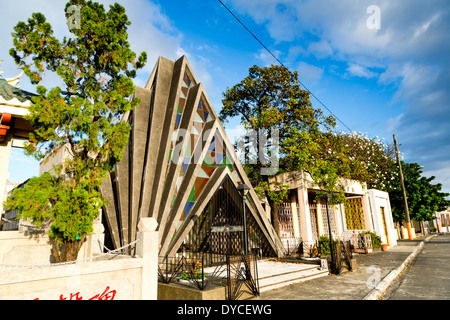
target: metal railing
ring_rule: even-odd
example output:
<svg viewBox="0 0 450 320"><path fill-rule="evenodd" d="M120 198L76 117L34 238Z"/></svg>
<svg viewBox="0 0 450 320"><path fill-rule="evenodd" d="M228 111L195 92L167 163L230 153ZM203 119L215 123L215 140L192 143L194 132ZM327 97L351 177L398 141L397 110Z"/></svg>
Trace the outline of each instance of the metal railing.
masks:
<svg viewBox="0 0 450 320"><path fill-rule="evenodd" d="M210 261L209 253L201 254L196 253L196 255L189 256L188 254L169 257L167 256L159 257L158 270L158 281L165 283L177 283L186 285L201 290L216 286L221 286L226 288L226 298L229 300L237 300L245 293L252 295L259 295L259 286L257 266L257 257L255 254L227 255L223 255L221 261L213 264L206 264Z"/></svg>
<svg viewBox="0 0 450 320"><path fill-rule="evenodd" d="M280 239L283 245L283 247L287 256L290 256L294 254L297 254L301 251L300 246L302 245L302 241L300 237L281 237Z"/></svg>
<svg viewBox="0 0 450 320"><path fill-rule="evenodd" d="M226 277L226 261L212 265L207 265L206 262L210 260L204 255L197 255L194 257L189 257L189 255L183 255L170 257L169 256L159 257L158 270L158 280L164 283L179 282L189 283L200 290L205 290L207 286L213 282L220 284Z"/></svg>

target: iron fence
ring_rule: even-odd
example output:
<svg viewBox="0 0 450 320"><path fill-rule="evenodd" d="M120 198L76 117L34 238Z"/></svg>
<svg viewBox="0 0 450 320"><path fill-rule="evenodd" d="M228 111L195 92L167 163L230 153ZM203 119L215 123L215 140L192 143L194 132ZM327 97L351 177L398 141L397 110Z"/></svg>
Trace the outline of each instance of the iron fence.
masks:
<svg viewBox="0 0 450 320"><path fill-rule="evenodd" d="M332 241L332 250L330 250L330 245L329 241L320 241L318 240L314 242L301 242L299 246L299 253L304 256L307 256L311 258L322 258L329 257L329 269L331 273L336 275L341 274L344 269L347 269L348 271L352 271L353 247L351 241L335 240Z"/></svg>
<svg viewBox="0 0 450 320"><path fill-rule="evenodd" d="M165 283L169 283L174 282L189 285L200 290L204 290L213 286L223 286L226 290L226 298L229 300L237 300L246 292L251 295L259 295L259 287L257 265L258 256L254 254L228 255L219 255L223 259L215 258L211 264L210 253L200 254L197 253L191 256L185 255L169 257L167 256L159 257L158 270L158 281Z"/></svg>
<svg viewBox="0 0 450 320"><path fill-rule="evenodd" d="M329 269L331 273L337 275L341 274L344 269L346 269L351 272L353 267L352 264L352 258L353 258L351 241L344 241L340 240L342 241L337 241L333 242L333 247Z"/></svg>
<svg viewBox="0 0 450 320"><path fill-rule="evenodd" d="M243 255L236 256L227 256L227 300L237 300L245 293L255 296L259 296L259 285L257 265L257 256L252 254Z"/></svg>
<svg viewBox="0 0 450 320"><path fill-rule="evenodd" d="M304 242L302 242L300 237L281 237L280 239L282 243L285 250L286 255L289 256L300 253L302 244Z"/></svg>
<svg viewBox="0 0 450 320"><path fill-rule="evenodd" d="M184 255L180 256L167 257L169 256L159 257L158 270L158 278L160 282L166 283L175 282L175 281L180 282L189 283L200 290L206 289L208 285L214 282L219 283L226 279L226 261L212 265L206 263L210 260L204 255L196 255L193 257Z"/></svg>

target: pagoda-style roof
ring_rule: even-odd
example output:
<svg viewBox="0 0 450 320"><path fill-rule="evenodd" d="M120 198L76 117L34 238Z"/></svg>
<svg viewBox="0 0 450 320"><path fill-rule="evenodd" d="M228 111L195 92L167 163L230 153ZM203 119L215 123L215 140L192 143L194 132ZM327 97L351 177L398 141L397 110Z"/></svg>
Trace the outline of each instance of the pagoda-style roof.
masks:
<svg viewBox="0 0 450 320"><path fill-rule="evenodd" d="M4 100L9 101L14 99L15 98L21 102L31 101L32 96L37 96L36 94L23 90L18 87L15 86L8 83L7 79L0 78L0 95Z"/></svg>
<svg viewBox="0 0 450 320"><path fill-rule="evenodd" d="M0 144L5 141L8 131L14 132L14 138L18 138L22 139L28 136L28 132L32 130L29 124L29 122L22 118L28 113L28 109L32 103L32 97L38 95L21 89L21 88L17 86L20 80L23 75L23 71L18 75L12 78L5 78L1 77L2 71L0 71ZM0 66L2 61L0 60Z"/></svg>

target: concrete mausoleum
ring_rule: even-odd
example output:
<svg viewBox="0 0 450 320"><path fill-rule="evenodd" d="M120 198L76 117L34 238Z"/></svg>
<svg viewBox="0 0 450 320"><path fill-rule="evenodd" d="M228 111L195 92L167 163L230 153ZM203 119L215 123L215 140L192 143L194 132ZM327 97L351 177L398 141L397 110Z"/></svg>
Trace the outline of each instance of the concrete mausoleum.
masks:
<svg viewBox="0 0 450 320"><path fill-rule="evenodd" d="M241 253L243 248L242 225L242 199L237 190L238 185L245 184L251 188L245 198L247 227L251 232L249 239L253 251L258 251L264 256L283 256L283 249L280 241L245 173L202 85L196 78L185 56L174 62L160 56L145 87L136 87L134 97L140 99L140 104L123 118L132 126L131 138L124 151L123 158L102 185L101 192L108 201L108 206L104 208L104 216L107 226L107 233L114 248L120 247L135 240L137 224L140 218L152 217L158 222L159 256L171 256L182 248L194 251L220 254L229 253Z"/></svg>
<svg viewBox="0 0 450 320"><path fill-rule="evenodd" d="M308 173L299 171L279 174L271 178L271 184L289 185L288 195L285 202L272 210L277 210L280 239L286 250L294 248L302 242L308 246L314 245L321 235L329 236L326 202L323 198L316 201L316 193L320 191ZM336 205L329 205L330 225L333 238L354 242L354 235L366 231L371 231L380 236L382 244L397 246L397 233L393 222L388 193L373 189L367 190L364 184L351 180L341 179L340 184L344 189L346 198L344 203Z"/></svg>

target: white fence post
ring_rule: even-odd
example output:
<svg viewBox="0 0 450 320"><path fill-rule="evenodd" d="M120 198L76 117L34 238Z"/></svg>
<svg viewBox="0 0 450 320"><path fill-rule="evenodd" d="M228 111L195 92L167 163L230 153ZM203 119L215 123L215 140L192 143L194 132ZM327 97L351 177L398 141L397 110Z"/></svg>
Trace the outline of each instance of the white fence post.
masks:
<svg viewBox="0 0 450 320"><path fill-rule="evenodd" d="M139 241L137 243L137 254L143 259L142 278L142 300L157 300L158 272L158 233L156 230L158 224L154 218L141 218L138 225L138 233L137 237Z"/></svg>

